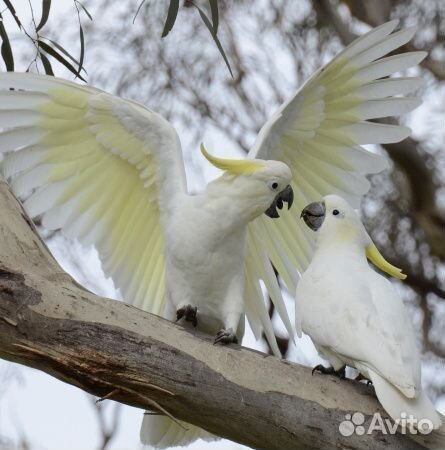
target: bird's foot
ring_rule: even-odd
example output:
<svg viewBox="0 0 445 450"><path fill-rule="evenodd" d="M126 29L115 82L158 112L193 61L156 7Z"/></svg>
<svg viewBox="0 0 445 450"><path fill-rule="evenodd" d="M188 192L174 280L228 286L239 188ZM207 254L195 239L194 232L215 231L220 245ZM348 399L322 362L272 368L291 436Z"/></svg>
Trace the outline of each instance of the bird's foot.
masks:
<svg viewBox="0 0 445 450"><path fill-rule="evenodd" d="M345 379L345 372L346 366L344 366L338 370L336 370L332 367L327 368L320 364L319 364L312 369L312 374L313 376L314 372L319 372L322 374L327 374L336 376L340 378L341 379Z"/></svg>
<svg viewBox="0 0 445 450"><path fill-rule="evenodd" d="M373 385L372 381L365 377L364 377L360 372L354 380L355 381L366 381L367 386L371 386Z"/></svg>
<svg viewBox="0 0 445 450"><path fill-rule="evenodd" d="M193 326L196 327L198 322L197 321L197 307L193 306L189 304L179 309L176 312L176 322L183 318L188 322L192 322Z"/></svg>
<svg viewBox="0 0 445 450"><path fill-rule="evenodd" d="M238 343L238 341L237 337L232 328L228 328L230 329L223 329L219 331L215 337L214 342L214 344L221 343L221 344Z"/></svg>

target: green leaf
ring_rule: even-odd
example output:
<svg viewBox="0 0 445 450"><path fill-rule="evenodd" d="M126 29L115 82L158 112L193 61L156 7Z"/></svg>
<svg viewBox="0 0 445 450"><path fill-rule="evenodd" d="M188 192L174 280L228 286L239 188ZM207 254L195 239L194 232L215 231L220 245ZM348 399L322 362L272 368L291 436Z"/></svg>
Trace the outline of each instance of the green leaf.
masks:
<svg viewBox="0 0 445 450"><path fill-rule="evenodd" d="M168 11L167 17L162 34L162 38L166 37L173 27L176 20L179 8L179 0L171 0L170 3Z"/></svg>
<svg viewBox="0 0 445 450"><path fill-rule="evenodd" d="M0 12L0 37L2 41L1 52L2 58L5 64L7 71L14 71L14 60L12 51L9 39L4 26L3 18Z"/></svg>
<svg viewBox="0 0 445 450"><path fill-rule="evenodd" d="M210 7L211 11L212 21L214 34L216 35L218 30L219 20L218 4L218 0L209 0Z"/></svg>
<svg viewBox="0 0 445 450"><path fill-rule="evenodd" d="M70 63L61 55L53 48L44 42L38 39L37 43L40 49L44 51L46 53L51 56L64 66L77 77L81 79L82 81L87 82Z"/></svg>
<svg viewBox="0 0 445 450"><path fill-rule="evenodd" d="M196 4L192 3L198 10L199 14L200 14L201 18L208 29L220 53L223 58L228 69L233 79L233 73L229 62L221 44L215 32L212 24L201 8L199 8Z"/></svg>
<svg viewBox="0 0 445 450"><path fill-rule="evenodd" d="M9 10L17 24L20 30L21 28L22 30L22 26L20 21L16 13L15 9L10 1L11 0L3 0L6 6Z"/></svg>
<svg viewBox="0 0 445 450"><path fill-rule="evenodd" d="M42 53L40 53L40 57L46 74L49 75L54 76L54 73L50 62L46 55Z"/></svg>
<svg viewBox="0 0 445 450"><path fill-rule="evenodd" d="M82 9L91 21L93 21L93 17L92 16L87 9L80 1L76 0L76 4L78 4Z"/></svg>
<svg viewBox="0 0 445 450"><path fill-rule="evenodd" d="M81 23L79 28L80 28L79 32L80 42L81 47L80 50L80 56L78 66L77 76L79 76L83 68L84 58L85 51L84 34L82 26L81 27Z"/></svg>
<svg viewBox="0 0 445 450"><path fill-rule="evenodd" d="M55 41L49 38L42 36L41 35L41 39L44 39L48 41L55 47L63 54L72 61L75 65L80 66L80 62L69 53L59 44ZM86 73L87 73L84 67L82 67L82 70Z"/></svg>
<svg viewBox="0 0 445 450"><path fill-rule="evenodd" d="M41 19L36 29L37 34L43 27L47 22L49 16L51 5L51 0L42 0L42 14Z"/></svg>

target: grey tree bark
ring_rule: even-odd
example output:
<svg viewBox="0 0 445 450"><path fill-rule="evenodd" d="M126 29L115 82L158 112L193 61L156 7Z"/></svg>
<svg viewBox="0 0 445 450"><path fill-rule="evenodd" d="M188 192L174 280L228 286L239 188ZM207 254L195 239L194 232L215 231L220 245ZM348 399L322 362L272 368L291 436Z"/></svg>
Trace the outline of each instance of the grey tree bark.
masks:
<svg viewBox="0 0 445 450"><path fill-rule="evenodd" d="M312 374L308 368L238 346L225 347L212 345L212 337L188 331L177 325L121 302L99 297L85 290L61 269L37 234L34 226L10 191L6 183L0 180L0 357L38 369L92 394L144 409L165 413L204 428L211 432L254 448L275 449L374 449L423 449L404 435L384 435L378 434L343 437L338 428L347 413L358 411L364 413L367 423L376 410L384 415L375 397L372 388L360 383Z"/></svg>

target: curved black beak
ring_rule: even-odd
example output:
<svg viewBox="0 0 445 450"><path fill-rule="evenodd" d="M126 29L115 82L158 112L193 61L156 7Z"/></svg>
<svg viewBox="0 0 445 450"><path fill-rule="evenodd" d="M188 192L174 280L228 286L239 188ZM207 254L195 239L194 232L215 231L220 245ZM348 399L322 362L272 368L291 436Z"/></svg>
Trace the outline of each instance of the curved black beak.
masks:
<svg viewBox="0 0 445 450"><path fill-rule="evenodd" d="M317 231L321 226L324 220L326 210L324 202L313 202L308 205L303 209L299 218L303 218L307 226L314 231Z"/></svg>
<svg viewBox="0 0 445 450"><path fill-rule="evenodd" d="M293 203L294 195L292 187L289 184L284 190L277 194L277 195L272 203L269 207L265 212L266 215L272 218L276 218L280 217L277 209L283 209L283 202L286 202L288 206L288 209L290 209Z"/></svg>

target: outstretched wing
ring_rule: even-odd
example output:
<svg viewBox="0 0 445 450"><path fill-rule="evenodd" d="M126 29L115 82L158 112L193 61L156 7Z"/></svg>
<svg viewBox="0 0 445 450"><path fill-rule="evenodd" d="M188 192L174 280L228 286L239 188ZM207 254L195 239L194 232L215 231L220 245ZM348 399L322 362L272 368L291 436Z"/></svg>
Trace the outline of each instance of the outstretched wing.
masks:
<svg viewBox="0 0 445 450"><path fill-rule="evenodd" d="M111 277L127 301L156 314L161 314L164 297L164 277L165 267L163 251L162 217L178 196L185 193L185 176L179 139L174 129L165 119L136 103L124 100L93 88L52 77L23 73L0 73L0 151L8 152L0 166L16 195L25 199L24 208L31 217L41 216L43 225L50 230L60 229L65 236L78 239L85 244L94 243L98 251L105 273Z"/></svg>
<svg viewBox="0 0 445 450"><path fill-rule="evenodd" d="M264 313L259 280L264 282L290 334L291 328L285 311L281 312L282 300L271 264L276 268L289 290L294 294L299 272L304 271L308 264L313 250L312 236L298 216L304 206L328 194L339 194L357 208L363 194L368 191L370 185L364 175L378 172L386 168L386 159L362 149L361 145L398 142L409 135L410 131L407 127L371 122L367 120L401 114L417 107L420 102L417 98L400 96L417 90L421 81L417 78L387 78L392 74L418 64L425 56L425 52L414 52L385 56L411 39L415 32L415 28L408 28L391 34L399 22L393 21L374 29L356 40L342 51L328 64L316 72L288 102L282 105L276 113L263 127L248 157L280 160L288 164L293 174L292 186L295 194L295 207L290 211L282 211L280 219L274 220L262 216L249 225L248 250L246 272L249 300L248 317L253 329L257 334L264 330L268 336L272 334L269 321L263 320ZM262 255L258 259L252 255Z"/></svg>

